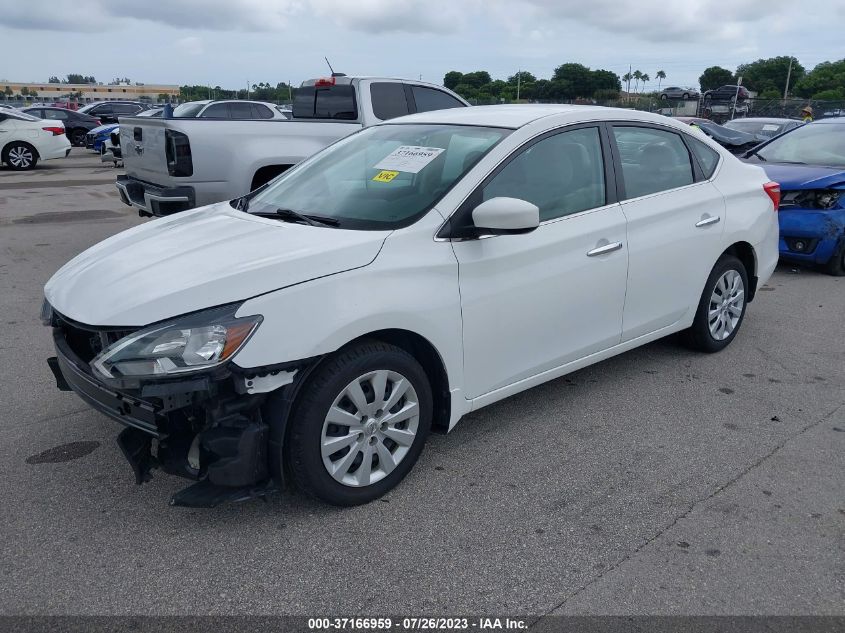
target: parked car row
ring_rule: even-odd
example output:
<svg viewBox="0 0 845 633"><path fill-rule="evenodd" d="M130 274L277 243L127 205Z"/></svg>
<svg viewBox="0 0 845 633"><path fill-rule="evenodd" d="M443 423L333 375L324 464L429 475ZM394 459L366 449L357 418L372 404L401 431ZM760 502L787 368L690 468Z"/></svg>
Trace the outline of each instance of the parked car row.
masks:
<svg viewBox="0 0 845 633"><path fill-rule="evenodd" d="M41 119L24 112L1 109L0 114L0 162L5 163L10 170L21 171L32 169L38 162L66 157L70 153L71 145L66 135L66 130L61 120L49 121Z"/></svg>

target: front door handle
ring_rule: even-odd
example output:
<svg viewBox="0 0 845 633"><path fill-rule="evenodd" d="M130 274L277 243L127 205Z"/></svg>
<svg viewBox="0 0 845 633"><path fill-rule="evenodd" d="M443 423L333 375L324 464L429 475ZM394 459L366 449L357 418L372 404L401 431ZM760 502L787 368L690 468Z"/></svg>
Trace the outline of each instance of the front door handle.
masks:
<svg viewBox="0 0 845 633"><path fill-rule="evenodd" d="M706 218L702 219L694 225L699 228L707 226L718 223L720 220L720 216L713 216Z"/></svg>
<svg viewBox="0 0 845 633"><path fill-rule="evenodd" d="M616 243L611 243L601 246L595 248L586 253L587 257L592 257L601 255L605 254L621 249L623 245L622 242L614 242Z"/></svg>

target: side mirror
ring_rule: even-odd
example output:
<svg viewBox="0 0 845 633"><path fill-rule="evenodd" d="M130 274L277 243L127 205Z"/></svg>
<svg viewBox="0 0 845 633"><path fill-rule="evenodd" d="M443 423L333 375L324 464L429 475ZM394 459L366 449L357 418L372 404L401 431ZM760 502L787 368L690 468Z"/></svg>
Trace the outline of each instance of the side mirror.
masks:
<svg viewBox="0 0 845 633"><path fill-rule="evenodd" d="M518 234L531 232L539 226L539 209L536 205L521 199L505 197L496 197L479 204L472 212L473 223L481 234L490 235Z"/></svg>

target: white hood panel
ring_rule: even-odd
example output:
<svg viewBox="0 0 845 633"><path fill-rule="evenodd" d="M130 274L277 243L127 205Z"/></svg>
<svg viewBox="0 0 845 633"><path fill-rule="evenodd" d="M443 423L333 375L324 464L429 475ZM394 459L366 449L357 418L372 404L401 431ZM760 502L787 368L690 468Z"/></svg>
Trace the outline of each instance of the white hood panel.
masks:
<svg viewBox="0 0 845 633"><path fill-rule="evenodd" d="M193 311L241 300L298 283L368 265L374 260L389 232L356 231L317 227L251 216L232 209L228 203L221 203L146 223L118 234L88 249L63 266L45 285L45 297L62 314L84 324L102 326L142 326Z"/></svg>

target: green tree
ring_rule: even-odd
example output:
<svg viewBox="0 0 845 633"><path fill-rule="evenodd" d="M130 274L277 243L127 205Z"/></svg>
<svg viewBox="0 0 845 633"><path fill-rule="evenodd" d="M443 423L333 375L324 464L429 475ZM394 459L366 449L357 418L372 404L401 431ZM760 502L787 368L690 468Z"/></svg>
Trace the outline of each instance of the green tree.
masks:
<svg viewBox="0 0 845 633"><path fill-rule="evenodd" d="M476 72L467 73L462 76L461 83L469 85L480 90L481 87L491 83L491 75L486 71L474 71Z"/></svg>
<svg viewBox="0 0 845 633"><path fill-rule="evenodd" d="M61 80L56 76L52 76L48 78L48 83L55 84L60 84Z"/></svg>
<svg viewBox="0 0 845 633"><path fill-rule="evenodd" d="M704 70L702 74L699 78L699 83L702 90L705 91L714 89L720 86L733 83L733 74L730 70L717 66L713 66Z"/></svg>
<svg viewBox="0 0 845 633"><path fill-rule="evenodd" d="M451 71L446 73L443 83L444 87L454 90L456 86L462 83L463 73L456 71Z"/></svg>
<svg viewBox="0 0 845 633"><path fill-rule="evenodd" d="M536 76L531 73L527 71L519 71L519 72L507 78L507 83L511 84L515 86L519 78L519 84L523 84L533 83L537 81Z"/></svg>
<svg viewBox="0 0 845 633"><path fill-rule="evenodd" d="M659 82L658 85L658 92L660 89L662 84L662 80L666 78L666 72L662 70L658 70L656 74L656 78L657 78Z"/></svg>
<svg viewBox="0 0 845 633"><path fill-rule="evenodd" d="M626 92L630 92L630 83L633 78L633 77L632 73L628 72L623 75L621 79L622 79L623 84L624 82L626 86Z"/></svg>
<svg viewBox="0 0 845 633"><path fill-rule="evenodd" d="M86 76L81 74L75 73L69 73L64 83L75 84L92 84L96 83L94 76Z"/></svg>
<svg viewBox="0 0 845 633"><path fill-rule="evenodd" d="M7 100L11 98L13 94L13 92L11 88L7 85L4 89L4 93L5 97Z"/></svg>
<svg viewBox="0 0 845 633"><path fill-rule="evenodd" d="M639 83L642 78L642 72L639 70L635 70L632 75L632 76L635 81L635 87L634 91L637 92Z"/></svg>
<svg viewBox="0 0 845 633"><path fill-rule="evenodd" d="M768 90L777 90L782 95L786 86L787 75L790 74L790 84L793 85L805 75L805 70L795 57L782 56L764 59L760 59L754 62L739 65L734 76L743 78L743 85L749 89L759 93ZM791 75L789 69L790 61L792 65Z"/></svg>
<svg viewBox="0 0 845 633"><path fill-rule="evenodd" d="M822 91L814 94L812 98L821 101L841 101L845 100L845 88L839 88L837 89L831 89Z"/></svg>
<svg viewBox="0 0 845 633"><path fill-rule="evenodd" d="M782 97L782 93L775 88L769 88L759 93L757 98L770 100L779 99Z"/></svg>
<svg viewBox="0 0 845 633"><path fill-rule="evenodd" d="M30 95L30 91L29 90L26 86L23 86L21 89L20 94L25 97Z"/></svg>
<svg viewBox="0 0 845 633"><path fill-rule="evenodd" d="M645 90L645 86L650 79L650 77L647 73L643 73L640 78L643 84L642 88L643 92Z"/></svg>
<svg viewBox="0 0 845 633"><path fill-rule="evenodd" d="M794 85L794 92L801 97L810 98L821 98L816 96L822 93L826 94L830 91L845 91L845 59L833 62L823 62L814 67L809 73Z"/></svg>

